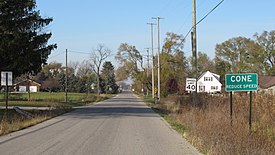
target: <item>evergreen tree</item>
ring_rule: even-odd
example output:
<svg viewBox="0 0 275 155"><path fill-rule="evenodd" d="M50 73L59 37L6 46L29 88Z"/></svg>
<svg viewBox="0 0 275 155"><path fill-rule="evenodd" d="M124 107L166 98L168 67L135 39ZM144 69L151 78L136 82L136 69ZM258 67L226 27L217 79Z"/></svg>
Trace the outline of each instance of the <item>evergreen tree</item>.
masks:
<svg viewBox="0 0 275 155"><path fill-rule="evenodd" d="M115 80L114 67L110 61L106 61L103 65L103 67L101 72L102 84L101 82L102 88L102 90L106 93L117 93L118 89L118 87Z"/></svg>
<svg viewBox="0 0 275 155"><path fill-rule="evenodd" d="M29 73L31 74L38 73L41 69L42 64L45 64L49 55L53 49L57 47L56 44L47 45L47 43L50 38L52 34L45 31L45 27L52 22L53 18L41 18L39 11L35 10L36 8L36 4L35 0L0 0L0 70L13 71L14 76L18 76L22 74Z"/></svg>

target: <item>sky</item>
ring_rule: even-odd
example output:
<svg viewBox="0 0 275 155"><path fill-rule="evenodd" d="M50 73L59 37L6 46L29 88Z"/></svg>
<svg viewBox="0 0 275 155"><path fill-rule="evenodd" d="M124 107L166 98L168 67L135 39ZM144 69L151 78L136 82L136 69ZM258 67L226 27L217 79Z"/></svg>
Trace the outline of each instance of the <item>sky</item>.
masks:
<svg viewBox="0 0 275 155"><path fill-rule="evenodd" d="M145 56L147 52L145 49L151 47L151 34L149 22L157 22L151 17L163 17L160 21L160 31L161 43L162 45L167 31L186 36L192 25L192 0L118 0L114 1L110 0L37 0L37 7L42 17L52 17L53 21L45 30L51 32L52 36L48 43L56 43L58 48L52 52L48 59L48 63L56 61L65 64L65 51L68 50L68 62L76 61L81 62L90 59L90 54L99 44L103 44L113 52L108 59L117 67L118 65L114 58L121 43L127 43L135 46ZM261 34L264 31L268 31L275 30L275 0L226 0L218 7L205 19L201 23L197 25L197 47L198 51L204 52L211 58L215 58L215 46L229 39L240 36L252 38L255 33ZM222 0L197 0L197 22L201 19ZM184 44L184 52L187 57L191 57L191 37L189 33ZM154 47L157 48L157 25L154 28Z"/></svg>

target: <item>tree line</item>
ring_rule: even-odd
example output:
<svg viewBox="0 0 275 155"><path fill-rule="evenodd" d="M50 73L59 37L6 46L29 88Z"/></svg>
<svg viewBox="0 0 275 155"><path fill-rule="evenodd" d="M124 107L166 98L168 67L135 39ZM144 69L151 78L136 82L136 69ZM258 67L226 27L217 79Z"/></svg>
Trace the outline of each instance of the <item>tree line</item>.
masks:
<svg viewBox="0 0 275 155"><path fill-rule="evenodd" d="M215 58L211 59L206 53L199 51L197 57L198 65L197 70L199 75L209 70L210 71L221 75L221 81L224 86L224 80L225 74L232 73L257 73L260 75L271 76L275 76L275 31L273 30L269 32L265 30L262 34L255 33L253 38L239 37L234 37L216 45L215 52ZM195 72L194 63L192 57L187 58L183 50L185 40L183 36L171 32L167 32L160 54L161 86L162 96L175 93L179 93L181 94L185 92L185 79L188 77L195 77ZM143 64L144 61L140 51L138 51L134 45L130 45L126 43L122 43L118 49L116 56L116 59L121 63L116 72L117 78L121 80L131 77L135 83L134 88L137 90L146 89L152 92L152 84L151 80L152 72L151 73L152 66L149 68ZM156 55L154 55L154 66L155 84L157 81L157 62Z"/></svg>
<svg viewBox="0 0 275 155"><path fill-rule="evenodd" d="M62 67L62 63L54 62L43 66L41 71L37 75L31 76L31 80L35 81L41 84L41 91L52 92L64 92L66 88L66 72L67 74L67 88L68 92L91 93L98 93L99 89L101 91L99 93L117 93L119 88L115 80L114 68L113 64L109 61L105 61L100 72L99 76L100 84L98 89L97 82L98 78L97 74L93 70L93 65L86 61L81 62L83 63L74 62L70 62L67 68L63 66ZM26 80L28 78L26 74L23 74L15 79L15 82L18 82Z"/></svg>

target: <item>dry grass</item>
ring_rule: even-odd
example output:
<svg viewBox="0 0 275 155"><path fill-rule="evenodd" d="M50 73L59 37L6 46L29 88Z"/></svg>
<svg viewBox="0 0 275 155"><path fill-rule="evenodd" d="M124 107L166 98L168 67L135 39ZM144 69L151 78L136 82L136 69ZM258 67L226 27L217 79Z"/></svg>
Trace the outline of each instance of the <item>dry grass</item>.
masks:
<svg viewBox="0 0 275 155"><path fill-rule="evenodd" d="M72 107L88 105L97 102L108 99L113 96L104 94L99 96L94 94L68 93L68 103L64 103L64 99L65 93L46 93L40 92L42 93L36 93L32 94L32 101L27 101L27 94L10 94L9 106L20 106L25 107L23 106L40 107L54 107L53 110L34 110L28 111L34 115L33 119L29 119L21 114L17 113L13 110L9 110L9 114L7 117L5 114L5 110L0 108L0 136L6 134L26 128L34 125L64 113L71 110ZM0 94L0 106L5 106L3 94Z"/></svg>
<svg viewBox="0 0 275 155"><path fill-rule="evenodd" d="M225 96L213 97L202 93L199 98L199 104L196 106L192 106L190 97L185 97L171 96L165 99L157 108L164 109L174 120L176 122L183 124L189 131L187 137L192 144L200 148L201 151L206 154L222 155L227 154L231 155L242 154L256 155L263 154L275 154L275 96L256 94L253 95L252 130L249 129L249 95L237 93L233 95L233 115L232 126L231 124L229 100L229 97Z"/></svg>
<svg viewBox="0 0 275 155"><path fill-rule="evenodd" d="M53 110L35 110L27 111L34 115L34 117L30 119L25 116L15 112L14 110L9 110L9 115L7 116L4 112L4 110L1 110L0 113L0 121L1 119L0 126L0 136L3 135L16 131L32 126L49 119L62 114L71 110L71 108L67 107L59 107Z"/></svg>

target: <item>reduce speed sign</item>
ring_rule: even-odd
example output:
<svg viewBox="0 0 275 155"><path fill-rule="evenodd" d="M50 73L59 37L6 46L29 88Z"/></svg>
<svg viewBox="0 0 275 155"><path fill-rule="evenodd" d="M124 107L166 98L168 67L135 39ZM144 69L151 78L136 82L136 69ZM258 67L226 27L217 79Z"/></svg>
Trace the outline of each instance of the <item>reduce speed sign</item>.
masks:
<svg viewBox="0 0 275 155"><path fill-rule="evenodd" d="M186 78L186 91L196 91L196 79L194 78Z"/></svg>

